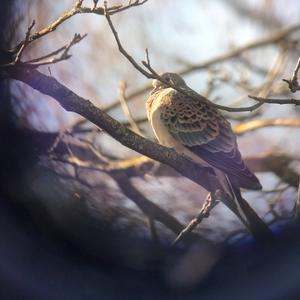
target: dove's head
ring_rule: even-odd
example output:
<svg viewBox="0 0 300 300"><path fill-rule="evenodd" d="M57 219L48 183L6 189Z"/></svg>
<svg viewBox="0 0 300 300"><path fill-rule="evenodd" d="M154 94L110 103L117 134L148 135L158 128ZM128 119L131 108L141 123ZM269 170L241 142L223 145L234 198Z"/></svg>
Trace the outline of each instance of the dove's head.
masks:
<svg viewBox="0 0 300 300"><path fill-rule="evenodd" d="M153 80L152 84L154 88L154 91L156 91L160 89L168 88L170 86L166 84L167 83L170 83L170 85L173 85L180 88L181 87L185 87L186 85L185 81L178 75L174 73L167 72L167 73L160 74L161 78L162 78L166 83L157 80L158 79Z"/></svg>

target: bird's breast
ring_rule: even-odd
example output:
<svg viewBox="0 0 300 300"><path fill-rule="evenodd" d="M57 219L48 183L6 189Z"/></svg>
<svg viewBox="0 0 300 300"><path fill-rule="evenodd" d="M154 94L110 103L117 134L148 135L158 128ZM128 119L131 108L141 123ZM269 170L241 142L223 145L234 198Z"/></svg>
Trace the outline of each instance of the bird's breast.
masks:
<svg viewBox="0 0 300 300"><path fill-rule="evenodd" d="M162 118L161 119L161 114L162 108L164 104L164 99L167 95L167 94L173 90L174 89L168 88L159 94L159 96L154 99L151 105L151 110L149 115L149 119L155 135L159 142L161 144L167 147L176 148L178 141L175 140L170 133Z"/></svg>

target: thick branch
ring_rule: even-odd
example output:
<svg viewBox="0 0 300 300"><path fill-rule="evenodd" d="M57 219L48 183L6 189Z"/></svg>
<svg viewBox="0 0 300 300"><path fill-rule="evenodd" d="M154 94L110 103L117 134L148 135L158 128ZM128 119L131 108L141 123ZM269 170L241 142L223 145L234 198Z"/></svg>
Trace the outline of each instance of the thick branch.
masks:
<svg viewBox="0 0 300 300"><path fill-rule="evenodd" d="M51 96L60 103L62 107L68 111L75 112L79 114L101 128L122 144L138 152L155 160L157 160L170 166L185 176L201 185L208 190L213 192L221 188L214 175L205 168L201 168L177 153L172 149L154 143L136 134L95 106L88 100L81 98L66 87L50 76L45 75L36 70L19 67L6 67L2 72L1 77L12 78L23 82L44 94Z"/></svg>
<svg viewBox="0 0 300 300"><path fill-rule="evenodd" d="M154 143L142 137L137 135L115 120L95 106L90 101L80 97L52 77L44 75L38 71L19 67L6 67L2 73L0 78L13 78L21 81L29 85L33 88L41 92L54 98L68 111L76 112L104 130L110 135L124 145L153 159L157 160L170 166L188 178L210 191L213 197L220 194L220 199L239 217L241 216L237 207L230 205L231 199L224 191L211 168L202 167L193 163L177 153L173 150ZM249 205L247 209L252 213L256 215L252 208ZM256 234L251 228L249 223L249 229L255 236ZM256 237L259 240L259 231Z"/></svg>

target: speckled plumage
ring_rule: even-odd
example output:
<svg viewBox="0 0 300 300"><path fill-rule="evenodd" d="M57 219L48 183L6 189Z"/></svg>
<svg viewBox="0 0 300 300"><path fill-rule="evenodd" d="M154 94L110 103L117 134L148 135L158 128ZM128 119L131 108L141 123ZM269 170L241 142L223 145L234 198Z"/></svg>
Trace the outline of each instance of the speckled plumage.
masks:
<svg viewBox="0 0 300 300"><path fill-rule="evenodd" d="M196 156L211 166L225 173L229 178L231 183L237 188L260 189L261 186L257 178L248 168L243 161L236 142L236 137L231 128L230 124L214 106L205 98L188 87L179 75L172 73L166 73L161 76L165 80L184 90L186 95L156 80L153 81L154 88L146 104L148 118L152 126L156 136L160 143L169 147L173 147L178 151L188 154L193 160Z"/></svg>

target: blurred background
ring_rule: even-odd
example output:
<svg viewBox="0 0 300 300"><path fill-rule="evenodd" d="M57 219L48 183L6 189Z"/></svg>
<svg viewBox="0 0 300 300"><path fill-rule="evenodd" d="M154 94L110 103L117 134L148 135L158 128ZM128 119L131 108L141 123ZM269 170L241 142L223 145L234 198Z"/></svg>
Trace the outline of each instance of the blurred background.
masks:
<svg viewBox="0 0 300 300"><path fill-rule="evenodd" d="M171 245L178 232L198 214L207 196L207 191L167 167L146 159L139 154L123 146L77 114L66 112L55 100L18 81L1 81L1 216L0 275L2 299L94 299L145 298L194 298L201 293L205 299L292 299L298 295L299 261L298 222L294 214L299 182L299 140L300 113L299 106L267 104L252 112L224 113L231 123L238 136L238 143L243 157L262 182L263 190L258 192L245 192L244 196L274 232L277 239L262 246L257 246L238 219L220 203L196 229L194 237L174 250ZM299 57L300 15L300 1L262 0L249 1L193 0L149 0L144 4L116 14L111 17L123 46L138 62L145 59L145 48L148 49L152 67L159 73L168 71L182 74L189 86L218 104L234 107L244 107L255 103L248 95L270 98L298 98L298 93L292 94L283 80L291 77ZM110 115L139 133L153 140L154 136L146 120L145 103L151 90L151 82L136 70L120 53L105 17L94 13L81 13L64 22L53 32L35 41L25 49L22 60L26 62L51 52L70 42L75 33L88 34L82 41L70 48L70 59L39 67L40 71L55 78L78 95L91 101ZM15 0L4 5L1 21L3 30L1 38L1 49L11 49L23 39L32 20L36 21L32 32L40 31L75 6L75 1ZM128 1L108 1L109 6L120 4L126 5ZM92 8L93 1L84 0L82 6ZM110 170L104 170L104 166L112 166ZM278 40L274 34L283 36Z"/></svg>

